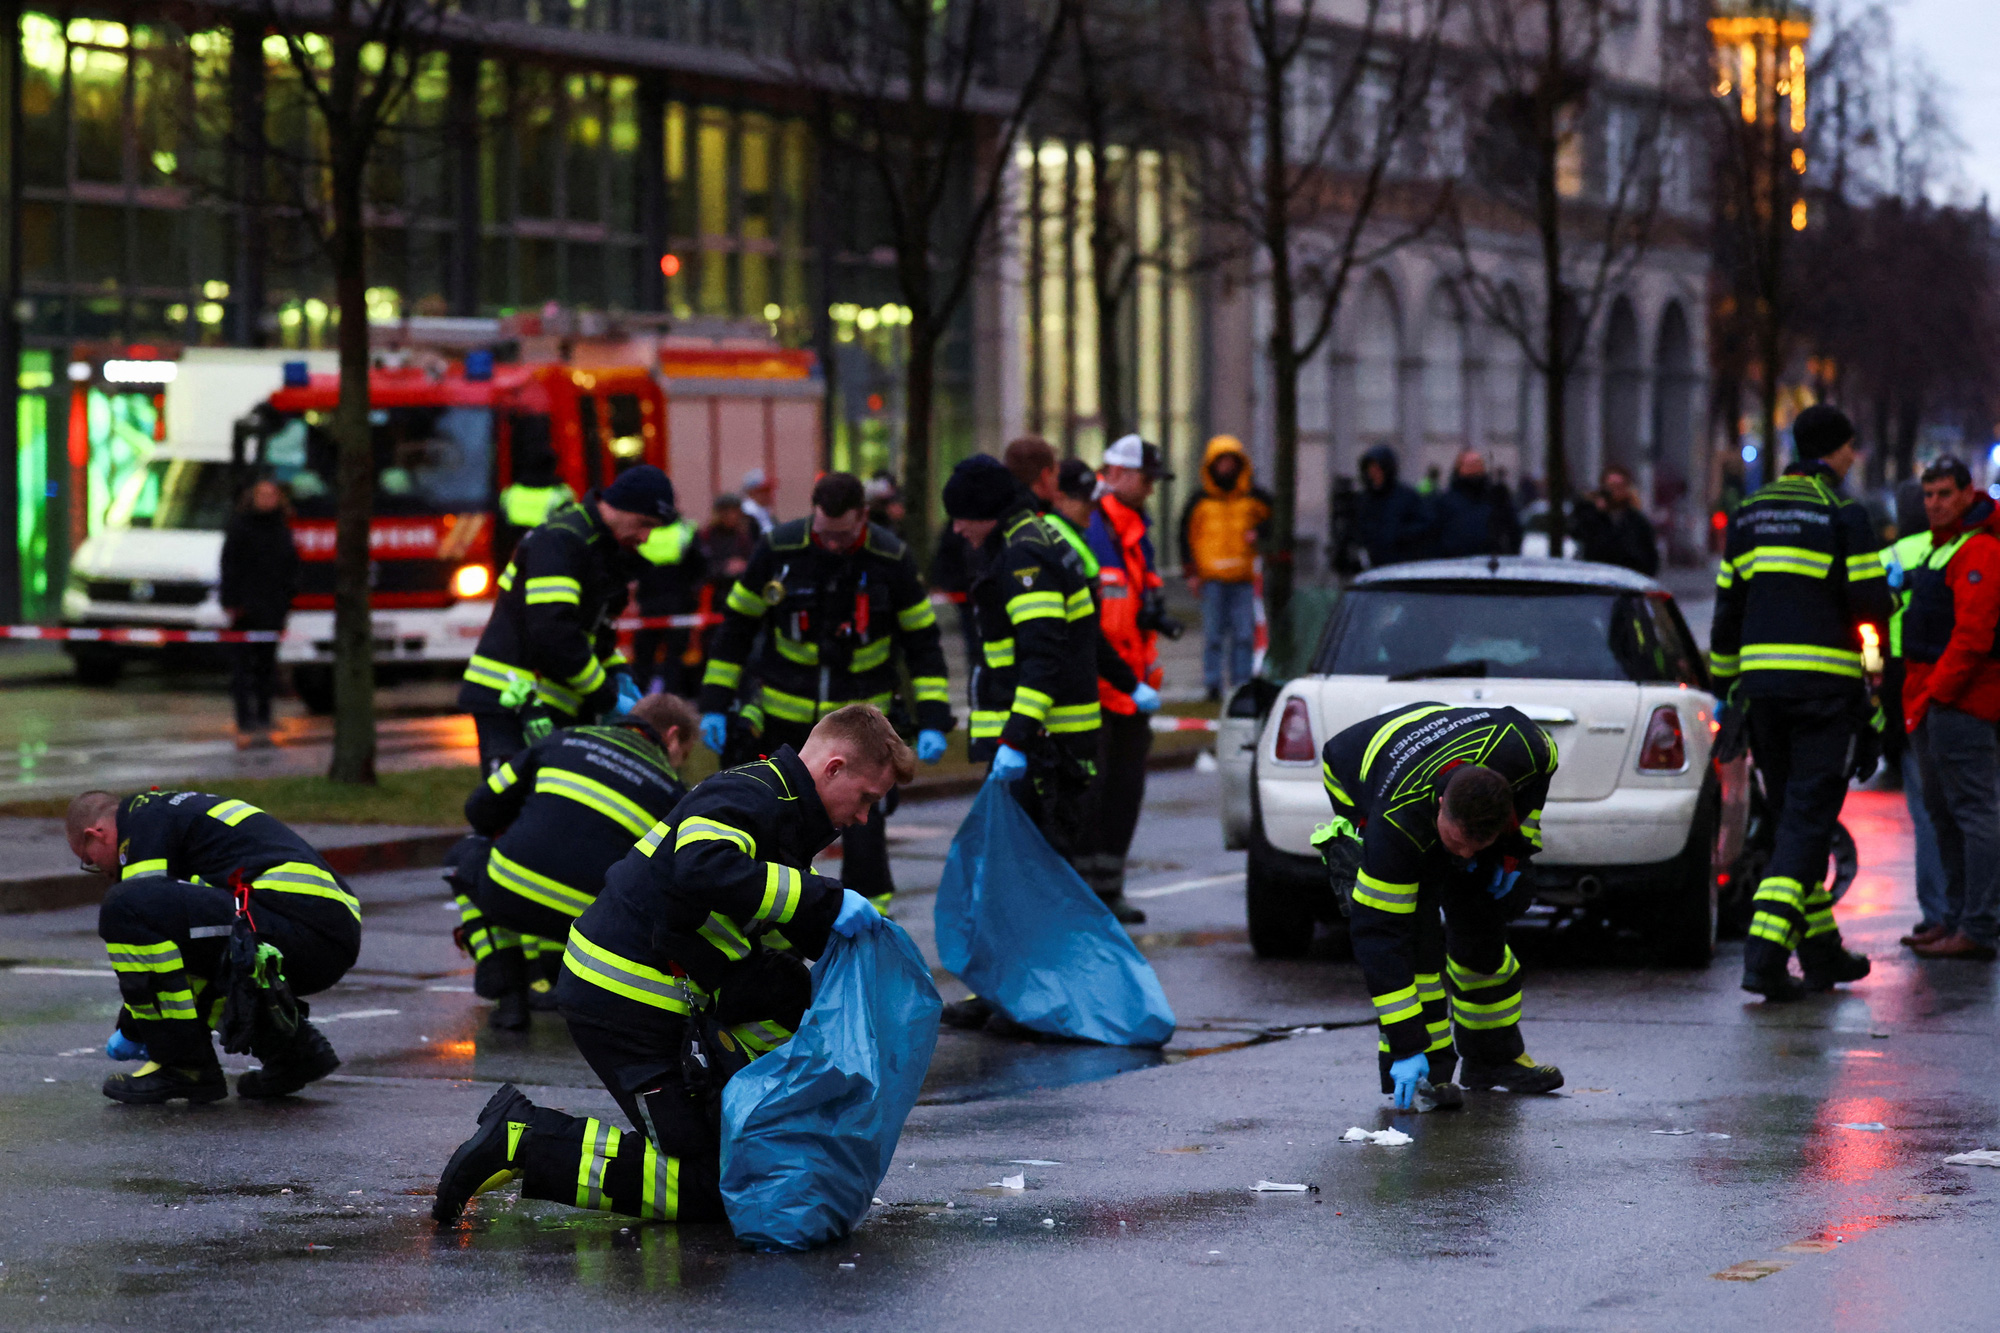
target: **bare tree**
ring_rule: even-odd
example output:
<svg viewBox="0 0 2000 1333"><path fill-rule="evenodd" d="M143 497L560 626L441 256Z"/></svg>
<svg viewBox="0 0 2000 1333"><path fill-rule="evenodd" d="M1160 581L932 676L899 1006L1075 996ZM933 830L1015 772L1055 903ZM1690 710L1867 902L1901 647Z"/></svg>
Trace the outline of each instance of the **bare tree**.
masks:
<svg viewBox="0 0 2000 1333"><path fill-rule="evenodd" d="M1473 138L1471 170L1451 209L1449 232L1458 255L1462 286L1483 316L1516 343L1543 383L1544 463L1552 555L1563 553L1570 482L1566 435L1571 384L1602 306L1652 247L1670 137L1678 130L1674 100L1662 87L1627 81L1612 69L1605 44L1615 25L1636 22L1636 9L1620 0L1468 0L1467 119L1479 127ZM1531 236L1538 289L1526 296L1511 280L1505 244L1481 245L1475 232L1498 238ZM1685 69L1683 60L1662 61L1663 76Z"/></svg>
<svg viewBox="0 0 2000 1333"><path fill-rule="evenodd" d="M301 137L268 138L262 124L237 127L239 153L267 161L287 196L275 203L312 237L328 262L337 299L340 390L332 432L338 444L334 648L335 730L330 777L337 782L372 784L376 776L376 743L369 567L375 473L369 413L370 347L366 240L367 184L372 158L391 134L446 12L447 0L327 0L311 5L262 0L254 15L283 45L291 75L285 93L303 100L309 131Z"/></svg>
<svg viewBox="0 0 2000 1333"><path fill-rule="evenodd" d="M1188 5L1184 88L1189 115L1182 128L1199 162L1192 185L1198 211L1221 242L1203 262L1251 264L1269 293L1268 359L1271 371L1274 445L1273 513L1265 598L1274 637L1289 635L1288 609L1295 584L1300 375L1326 343L1353 274L1425 233L1436 220L1445 193L1419 169L1434 145L1423 141L1444 24L1453 0L1363 0L1358 14L1323 12L1316 0L1240 0L1229 6Z"/></svg>
<svg viewBox="0 0 2000 1333"><path fill-rule="evenodd" d="M898 291L908 310L903 490L911 499L906 532L920 553L930 549L935 508L934 417L938 350L989 246L1015 143L1058 58L1072 0L795 0L789 47L794 76L827 92L833 109L826 130L835 150L865 164L880 191L893 250Z"/></svg>

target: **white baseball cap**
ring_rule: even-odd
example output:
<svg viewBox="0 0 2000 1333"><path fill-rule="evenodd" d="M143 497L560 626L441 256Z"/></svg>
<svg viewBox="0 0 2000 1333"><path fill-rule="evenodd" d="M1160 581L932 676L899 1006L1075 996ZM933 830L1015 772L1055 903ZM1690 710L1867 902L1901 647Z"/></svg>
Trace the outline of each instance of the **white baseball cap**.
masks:
<svg viewBox="0 0 2000 1333"><path fill-rule="evenodd" d="M1165 469L1161 452L1157 446L1146 442L1137 434L1128 434L1111 443L1103 455L1103 466L1140 470L1153 479L1173 479L1173 474Z"/></svg>
<svg viewBox="0 0 2000 1333"><path fill-rule="evenodd" d="M753 468L746 472L742 478L741 489L747 492L765 486L768 482L765 471L761 468Z"/></svg>

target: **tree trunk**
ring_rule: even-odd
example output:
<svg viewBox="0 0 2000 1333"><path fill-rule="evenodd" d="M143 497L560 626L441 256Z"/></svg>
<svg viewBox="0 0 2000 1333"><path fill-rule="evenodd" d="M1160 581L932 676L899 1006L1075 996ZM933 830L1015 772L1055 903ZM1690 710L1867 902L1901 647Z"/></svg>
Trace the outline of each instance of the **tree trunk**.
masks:
<svg viewBox="0 0 2000 1333"><path fill-rule="evenodd" d="M370 599L370 525L374 487L374 463L369 415L369 338L362 168L352 165L334 173L333 265L339 316L340 391L333 431L338 444L334 646L335 730L330 778L338 783L373 784L376 778L373 642ZM347 146L330 132L336 162L355 164L360 154L337 151Z"/></svg>
<svg viewBox="0 0 2000 1333"><path fill-rule="evenodd" d="M1269 344L1273 378L1273 429L1274 465L1270 545L1265 574L1265 599L1273 652L1281 662L1290 662L1295 646L1289 610L1295 583L1298 417L1297 389L1296 304L1290 248L1290 224L1286 145L1288 101L1285 71L1266 62L1262 94L1266 140L1262 182L1263 238L1271 270L1272 320Z"/></svg>
<svg viewBox="0 0 2000 1333"><path fill-rule="evenodd" d="M1557 165L1562 149L1561 102L1565 80L1562 0L1545 0L1546 37L1541 85L1537 91L1535 130L1539 151L1536 167L1536 207L1544 284L1545 462L1550 558L1564 559L1567 534L1567 503L1570 492L1566 447L1567 384L1572 368L1570 319L1564 275L1561 200L1557 180Z"/></svg>

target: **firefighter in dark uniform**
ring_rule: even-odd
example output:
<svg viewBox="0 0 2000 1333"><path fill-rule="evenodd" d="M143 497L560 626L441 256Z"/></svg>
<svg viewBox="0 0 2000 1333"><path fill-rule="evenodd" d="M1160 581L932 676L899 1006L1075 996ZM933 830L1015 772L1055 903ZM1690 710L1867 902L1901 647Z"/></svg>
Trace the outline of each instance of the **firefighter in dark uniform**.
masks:
<svg viewBox="0 0 2000 1333"><path fill-rule="evenodd" d="M1461 1088L1541 1094L1562 1086L1561 1071L1530 1059L1520 1033L1521 969L1506 940L1506 924L1528 905L1529 888L1520 882L1522 867L1540 849L1542 811L1558 760L1556 746L1536 724L1514 708L1419 703L1341 731L1322 748L1322 775L1335 817L1314 832L1337 893L1351 901L1351 939L1378 1017L1381 1088L1406 1109L1420 1095L1445 1108L1462 1104Z"/></svg>
<svg viewBox="0 0 2000 1333"><path fill-rule="evenodd" d="M527 533L500 578L492 614L463 676L458 702L475 719L482 771L489 773L552 728L614 717L639 699L640 693L617 650L614 622L626 603L628 583L644 566L635 552L655 528L676 518L672 484L663 472L648 464L625 470L610 487L588 493L580 503L560 507L549 521Z"/></svg>
<svg viewBox="0 0 2000 1333"><path fill-rule="evenodd" d="M988 780L1006 783L1057 853L1073 859L1082 840L1085 798L1095 771L1099 721L1097 674L1099 634L1093 591L1076 552L1038 515L1033 497L999 460L977 454L956 466L942 493L946 512L970 549L972 579L967 596L978 645L973 674L970 758L990 762ZM972 1029L999 1020L999 1030L1011 1032L1004 1017L976 996L944 1006L943 1022Z"/></svg>
<svg viewBox="0 0 2000 1333"><path fill-rule="evenodd" d="M259 942L281 952L283 977L297 997L332 987L357 960L361 934L359 903L347 885L301 837L281 821L243 801L192 791L151 791L122 800L95 790L76 797L68 809L66 831L70 848L86 866L117 879L100 906L99 927L125 1003L106 1054L147 1062L135 1072L110 1075L102 1088L106 1096L125 1103L206 1102L227 1096L228 1087L210 1037L223 1012L222 966L237 911L237 888L248 888L248 908ZM341 1063L325 1036L305 1018L309 1006L300 999L298 1028L284 1045L252 1047L262 1066L238 1078L239 1096L285 1096L332 1072Z"/></svg>
<svg viewBox="0 0 2000 1333"><path fill-rule="evenodd" d="M865 488L852 474L831 473L815 484L812 517L778 524L766 534L727 597L723 622L711 642L700 698L704 741L729 763L742 747L730 746L728 710L740 694L746 698L740 714L757 739L742 757L802 745L817 719L853 702L866 702L899 719L897 653L907 668L919 759L936 764L954 725L938 624L917 565L899 537L868 521ZM886 910L893 891L886 841L885 808L843 834L842 879Z"/></svg>
<svg viewBox="0 0 2000 1333"><path fill-rule="evenodd" d="M529 1027L531 1008L553 1008L553 977L538 976L522 945L525 936L558 962L572 922L594 901L607 873L687 792L677 773L698 726L691 705L674 695L652 695L614 724L557 730L504 763L467 798L464 814L474 831L448 854L446 875L462 917L454 938L475 960L474 992L497 1003L488 1021L496 1029L518 1031Z"/></svg>
<svg viewBox="0 0 2000 1333"><path fill-rule="evenodd" d="M1894 609L1873 526L1864 508L1838 489L1855 459L1853 426L1837 408L1821 404L1802 410L1792 428L1799 461L1745 502L1730 521L1720 570L1712 633L1712 670L1727 707L1745 709L1751 751L1777 822L1774 847L1754 899L1742 987L1772 1000L1795 1000L1803 990L1789 972L1790 955L1799 952L1806 989L1821 990L1868 975L1869 959L1844 949L1825 882L1832 838L1851 776L1872 774L1879 752L1879 713L1871 705L1863 667L1861 625L1883 632Z"/></svg>
<svg viewBox="0 0 2000 1333"><path fill-rule="evenodd" d="M861 820L890 787L913 776L915 759L884 716L868 705L850 705L819 721L798 753L789 748L703 781L612 870L603 891L571 929L558 1000L578 1049L620 1105L633 1129L536 1106L511 1085L502 1086L479 1116L479 1130L453 1155L438 1184L433 1218L454 1223L472 1195L519 1177L523 1195L662 1221L721 1221L719 1111L721 1087L738 1068L788 1039L810 1001L810 977L799 957L822 953L831 932L853 935L880 922L880 915L861 895L811 871L812 859L841 828Z"/></svg>

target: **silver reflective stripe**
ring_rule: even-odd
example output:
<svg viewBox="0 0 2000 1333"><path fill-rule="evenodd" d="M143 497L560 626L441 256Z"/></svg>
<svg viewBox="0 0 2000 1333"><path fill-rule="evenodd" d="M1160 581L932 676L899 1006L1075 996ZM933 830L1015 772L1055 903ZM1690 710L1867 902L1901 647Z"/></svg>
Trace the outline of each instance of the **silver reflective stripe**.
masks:
<svg viewBox="0 0 2000 1333"><path fill-rule="evenodd" d="M233 924L201 926L192 928L188 933L189 939L220 938L229 936L233 928Z"/></svg>

